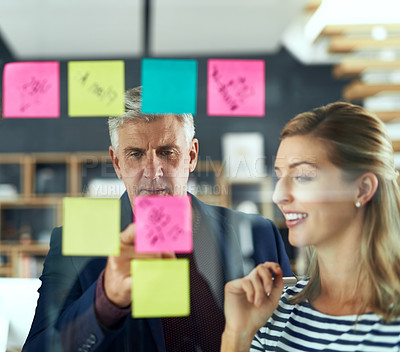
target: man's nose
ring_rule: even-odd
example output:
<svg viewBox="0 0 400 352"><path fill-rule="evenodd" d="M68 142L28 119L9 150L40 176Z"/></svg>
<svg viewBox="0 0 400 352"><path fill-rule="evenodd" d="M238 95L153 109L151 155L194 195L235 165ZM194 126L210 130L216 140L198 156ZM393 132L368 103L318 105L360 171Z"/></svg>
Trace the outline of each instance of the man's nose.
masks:
<svg viewBox="0 0 400 352"><path fill-rule="evenodd" d="M143 174L145 178L152 179L156 179L162 176L163 174L162 164L160 160L155 156L151 156L147 158L146 163Z"/></svg>
<svg viewBox="0 0 400 352"><path fill-rule="evenodd" d="M293 199L290 182L290 177L282 177L276 183L272 198L273 202L277 204L283 204L291 202Z"/></svg>

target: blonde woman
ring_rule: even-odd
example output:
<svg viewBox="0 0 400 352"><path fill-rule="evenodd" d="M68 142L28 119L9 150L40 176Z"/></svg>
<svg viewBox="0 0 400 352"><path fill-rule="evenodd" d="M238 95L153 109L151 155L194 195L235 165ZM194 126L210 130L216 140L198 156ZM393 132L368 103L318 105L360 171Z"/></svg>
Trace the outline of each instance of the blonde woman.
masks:
<svg viewBox="0 0 400 352"><path fill-rule="evenodd" d="M229 282L225 289L225 308L226 324L222 339L222 352L245 351L400 351L400 192L393 160L393 149L382 122L361 107L343 102L338 102L298 115L287 124L281 134L281 140L275 164L277 179L273 200L284 214L289 232L289 240L292 245L306 248L308 253L308 278L284 290L281 268L277 264L268 262L257 266L247 277Z"/></svg>

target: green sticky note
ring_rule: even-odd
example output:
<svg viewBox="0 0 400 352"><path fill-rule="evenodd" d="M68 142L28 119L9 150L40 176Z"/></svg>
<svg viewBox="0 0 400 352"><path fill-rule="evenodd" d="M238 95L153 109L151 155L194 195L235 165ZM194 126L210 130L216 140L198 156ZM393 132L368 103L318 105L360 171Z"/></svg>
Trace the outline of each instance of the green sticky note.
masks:
<svg viewBox="0 0 400 352"><path fill-rule="evenodd" d="M62 254L70 256L107 256L120 254L120 199L94 198L70 198L68 197L63 199L63 220L62 243Z"/></svg>
<svg viewBox="0 0 400 352"><path fill-rule="evenodd" d="M132 317L137 318L168 317L175 317L188 316L190 313L190 294L189 271L189 260L185 258L181 259L156 259L132 260L131 265L132 287Z"/></svg>
<svg viewBox="0 0 400 352"><path fill-rule="evenodd" d="M68 115L72 117L101 116L120 115L124 113L125 109L124 101L125 81L125 70L124 61L118 60L112 60L108 61L72 61L68 62Z"/></svg>
<svg viewBox="0 0 400 352"><path fill-rule="evenodd" d="M161 59L142 59L142 72L141 76L142 88L142 113L175 113L177 114L188 113L196 114L197 92L197 61L193 60Z"/></svg>

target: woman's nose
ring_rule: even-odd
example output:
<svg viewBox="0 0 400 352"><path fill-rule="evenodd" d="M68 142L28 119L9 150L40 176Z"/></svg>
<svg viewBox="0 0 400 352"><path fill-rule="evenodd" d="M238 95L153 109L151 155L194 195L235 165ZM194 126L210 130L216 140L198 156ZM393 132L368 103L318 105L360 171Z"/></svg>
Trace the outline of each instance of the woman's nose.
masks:
<svg viewBox="0 0 400 352"><path fill-rule="evenodd" d="M290 178L286 177L281 177L276 183L272 198L273 202L277 204L282 204L290 202L293 198L291 193Z"/></svg>

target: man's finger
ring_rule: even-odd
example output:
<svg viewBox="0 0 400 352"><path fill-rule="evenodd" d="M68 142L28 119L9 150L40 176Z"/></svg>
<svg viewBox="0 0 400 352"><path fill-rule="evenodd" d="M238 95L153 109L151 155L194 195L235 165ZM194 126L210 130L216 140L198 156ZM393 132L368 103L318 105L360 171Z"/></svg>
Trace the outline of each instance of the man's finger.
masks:
<svg viewBox="0 0 400 352"><path fill-rule="evenodd" d="M166 259L176 259L176 256L174 252L163 252L165 253L161 253L161 258Z"/></svg>
<svg viewBox="0 0 400 352"><path fill-rule="evenodd" d="M133 223L131 223L121 232L120 237L121 244L130 245L134 245L135 233L135 224Z"/></svg>

